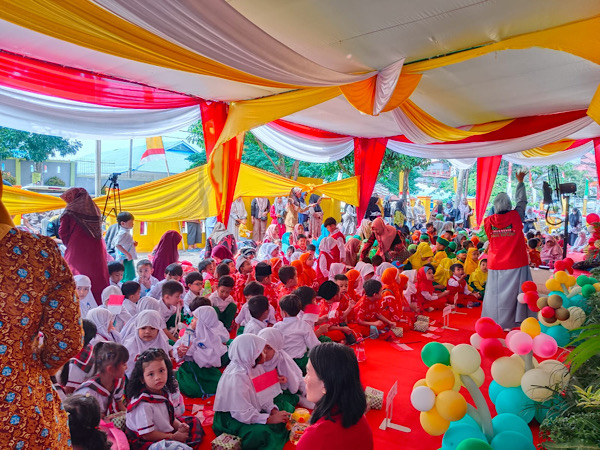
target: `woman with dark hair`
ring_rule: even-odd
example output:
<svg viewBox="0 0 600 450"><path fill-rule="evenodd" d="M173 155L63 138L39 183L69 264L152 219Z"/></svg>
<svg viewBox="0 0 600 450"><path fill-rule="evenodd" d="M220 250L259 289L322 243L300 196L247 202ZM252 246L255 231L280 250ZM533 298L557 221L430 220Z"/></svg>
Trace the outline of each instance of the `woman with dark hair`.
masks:
<svg viewBox="0 0 600 450"><path fill-rule="evenodd" d="M349 347L335 343L323 343L310 351L306 377L307 399L316 404L310 422L311 426L306 429L297 446L297 450L312 450L338 448L351 448L357 450L366 450L373 449L373 437L371 429L364 415L366 408L366 398L361 384L358 364L355 354Z"/></svg>
<svg viewBox="0 0 600 450"><path fill-rule="evenodd" d="M380 200L378 197L374 196L370 198L365 214L364 218L373 221L378 217L382 217L382 212L379 204Z"/></svg>
<svg viewBox="0 0 600 450"><path fill-rule="evenodd" d="M309 201L312 205L309 209L309 231L312 239L318 239L321 234L321 226L323 222L323 218L324 212L320 205L321 197L316 194L311 194Z"/></svg>

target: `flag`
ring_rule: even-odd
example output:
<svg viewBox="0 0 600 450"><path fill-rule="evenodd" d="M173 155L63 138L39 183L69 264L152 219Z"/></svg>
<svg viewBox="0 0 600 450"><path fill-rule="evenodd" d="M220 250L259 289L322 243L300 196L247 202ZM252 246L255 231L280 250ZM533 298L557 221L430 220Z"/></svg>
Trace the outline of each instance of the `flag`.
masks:
<svg viewBox="0 0 600 450"><path fill-rule="evenodd" d="M157 137L146 138L146 150L141 157L140 164L156 160L166 160L166 155L161 135Z"/></svg>

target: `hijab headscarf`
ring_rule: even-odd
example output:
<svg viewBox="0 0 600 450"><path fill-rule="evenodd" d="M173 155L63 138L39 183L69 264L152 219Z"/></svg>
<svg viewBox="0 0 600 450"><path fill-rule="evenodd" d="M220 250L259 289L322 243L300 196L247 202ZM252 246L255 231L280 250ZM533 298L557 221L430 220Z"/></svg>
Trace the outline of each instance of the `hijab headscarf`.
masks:
<svg viewBox="0 0 600 450"><path fill-rule="evenodd" d="M432 270L430 266L426 266L420 268L417 273L417 277L416 286L417 293L422 292L429 292L430 294L434 293L434 288L433 281L427 279L427 272Z"/></svg>
<svg viewBox="0 0 600 450"><path fill-rule="evenodd" d="M168 265L175 263L179 260L178 246L182 239L182 237L176 230L169 230L164 233L154 250L153 269L153 276L157 278L159 281L165 279L164 271Z"/></svg>
<svg viewBox="0 0 600 450"><path fill-rule="evenodd" d="M479 262L477 261L473 261L472 256L473 253L479 250L475 247L471 247L467 252L467 256L466 260L464 264L464 271L466 275L470 275L478 268Z"/></svg>
<svg viewBox="0 0 600 450"><path fill-rule="evenodd" d="M229 259L233 259L233 256L231 252L226 246L222 245L218 245L213 248L211 252L211 256L212 258L216 258L222 261L222 260Z"/></svg>
<svg viewBox="0 0 600 450"><path fill-rule="evenodd" d="M553 236L547 236L544 245L541 250L540 255L543 262L547 260L552 261L561 258L562 254L562 250Z"/></svg>
<svg viewBox="0 0 600 450"><path fill-rule="evenodd" d="M346 274L348 281L348 294L351 298L356 299L360 295L359 292L362 291L362 279L359 271L355 269L350 269Z"/></svg>
<svg viewBox="0 0 600 450"><path fill-rule="evenodd" d="M347 266L353 267L357 264L358 260L358 254L360 247L361 241L353 237L346 242L345 247L346 258L345 262Z"/></svg>
<svg viewBox="0 0 600 450"><path fill-rule="evenodd" d="M299 391L304 391L305 386L301 370L288 353L283 350L284 342L284 334L278 329L270 327L259 331L258 336L264 339L269 346L275 351L273 358L263 364L265 372L268 372L277 369L278 375L287 377L287 383L281 386L282 389L287 389L292 393L296 393Z"/></svg>
<svg viewBox="0 0 600 450"><path fill-rule="evenodd" d="M273 243L263 243L260 247L257 256L257 260L260 261L265 261L265 262L269 261L273 257L272 254L274 250L278 249L277 245Z"/></svg>
<svg viewBox="0 0 600 450"><path fill-rule="evenodd" d="M3 183L0 179L0 240L8 233L10 229L14 227L14 224L8 211L6 207L2 201L3 187Z"/></svg>
<svg viewBox="0 0 600 450"><path fill-rule="evenodd" d="M121 330L122 341L125 342L129 336L132 332L137 331L135 328L135 322L138 316L144 311L150 310L160 312L160 301L154 298L147 296L145 296L138 301L136 305L136 314L132 316L130 320L125 324ZM166 323L163 323L161 329L166 328Z"/></svg>
<svg viewBox="0 0 600 450"><path fill-rule="evenodd" d="M69 189L60 196L67 204L62 215L63 216L67 215L71 217L92 237L98 240L102 239L102 220L101 213L98 207L93 201L87 191L84 188L74 187Z"/></svg>
<svg viewBox="0 0 600 450"><path fill-rule="evenodd" d="M122 292L120 288L116 286L110 285L112 286L108 286L102 291L101 296L102 303L105 307L106 306L111 295L122 295Z"/></svg>
<svg viewBox="0 0 600 450"><path fill-rule="evenodd" d="M96 325L98 335L107 340L112 341L119 343L121 342L121 336L118 331L114 330L109 331L108 329L109 325L113 322L114 316L111 312L106 309L101 307L96 308L92 309L87 313L86 319L92 322Z"/></svg>
<svg viewBox="0 0 600 450"><path fill-rule="evenodd" d="M292 233L290 237L290 242L291 246L296 244L298 240L298 236L302 234L303 235L305 230L303 225L299 223L297 223L294 227Z"/></svg>
<svg viewBox="0 0 600 450"><path fill-rule="evenodd" d="M381 282L384 289L388 289L393 292L395 296L399 299L402 292L399 285L397 281L398 273L397 268L393 267L389 267L384 270L381 276Z"/></svg>
<svg viewBox="0 0 600 450"><path fill-rule="evenodd" d="M342 274L344 273L346 268L345 264L341 263L334 263L330 265L328 277L330 281L334 281L334 279L335 275Z"/></svg>
<svg viewBox="0 0 600 450"><path fill-rule="evenodd" d="M317 203L320 198L320 196L316 194L311 194L311 195L309 198L309 204L314 204L313 208L314 212L323 212L323 211L320 205Z"/></svg>
<svg viewBox="0 0 600 450"><path fill-rule="evenodd" d="M91 282L90 278L85 275L76 275L73 277L77 288L78 287L86 287L90 288L86 296L81 300L79 300L81 316L81 318L86 318L88 312L92 309L98 306L91 291Z"/></svg>
<svg viewBox="0 0 600 450"><path fill-rule="evenodd" d="M130 357L127 366L127 376L130 377L135 365L135 361L138 355L150 348L158 348L162 349L168 354L171 348L162 328L164 323L163 319L159 312L151 310L145 310L138 315L135 320L132 332L124 339L123 344L129 352ZM158 330L156 338L148 343L139 337L138 329L149 326Z"/></svg>
<svg viewBox="0 0 600 450"><path fill-rule="evenodd" d="M510 198L507 193L501 191L495 198L493 202L494 210L494 214L500 214L505 213L512 210L512 204Z"/></svg>
<svg viewBox="0 0 600 450"><path fill-rule="evenodd" d="M380 252L384 254L390 250L395 239L397 235L397 231L395 227L385 224L384 220L380 216L373 221L371 227L379 245Z"/></svg>
<svg viewBox="0 0 600 450"><path fill-rule="evenodd" d="M383 274L383 273L386 269L394 267L393 264L386 262L382 262L375 270L375 279L380 280Z"/></svg>
<svg viewBox="0 0 600 450"><path fill-rule="evenodd" d="M300 251L296 251L291 255L290 259L290 263L294 261L300 260L299 259L302 254L302 252Z"/></svg>
<svg viewBox="0 0 600 450"><path fill-rule="evenodd" d="M477 269L470 275L469 280L469 285L478 285L484 287L487 282L488 274L487 272L484 273L481 269L481 261L487 261L487 258L484 259L480 259Z"/></svg>
<svg viewBox="0 0 600 450"><path fill-rule="evenodd" d="M301 261L303 265L303 270L305 282L306 281L310 280L311 281L306 284L310 286L311 282L316 279L316 273L315 268L314 270L312 266L307 265L307 261L310 256L310 252L305 252L299 257L299 261Z"/></svg>
<svg viewBox="0 0 600 450"><path fill-rule="evenodd" d="M224 224L220 223L222 222L217 222L214 227L212 232L209 237L212 241L213 245L217 246L225 237L229 235L234 235L229 231L228 231Z"/></svg>
<svg viewBox="0 0 600 450"><path fill-rule="evenodd" d="M196 364L200 367L221 367L221 356L227 352L227 347L224 343L229 339L229 332L219 320L214 307L210 306L202 306L193 311L193 316L197 319L196 323L194 339L192 344L193 352L192 356Z"/></svg>
<svg viewBox="0 0 600 450"><path fill-rule="evenodd" d="M265 234L265 238L263 239L263 243L267 243L270 242L272 243L281 239L280 235L279 234L279 228L277 224L275 223L271 223L267 228Z"/></svg>
<svg viewBox="0 0 600 450"><path fill-rule="evenodd" d="M279 257L273 257L270 259L270 263L272 270L272 278L277 281L279 281L278 270L283 266L283 262L281 258Z"/></svg>
<svg viewBox="0 0 600 450"><path fill-rule="evenodd" d="M322 239L319 245L319 256L324 253L331 255L329 256L333 256L332 251L333 249L337 247L337 241L332 238L328 236L327 236L323 239Z"/></svg>
<svg viewBox="0 0 600 450"><path fill-rule="evenodd" d="M305 285L304 264L299 260L293 260L290 265L293 266L296 270L297 275L298 279L298 285L301 286Z"/></svg>
<svg viewBox="0 0 600 450"><path fill-rule="evenodd" d="M360 238L364 240L368 240L372 234L371 221L367 219L362 219L360 224L358 228L357 229L356 233Z"/></svg>
<svg viewBox="0 0 600 450"><path fill-rule="evenodd" d="M361 267L360 272L360 274L362 278L363 282L364 282L366 276L370 274L374 274L375 272L375 270L372 264L368 263L366 263Z"/></svg>

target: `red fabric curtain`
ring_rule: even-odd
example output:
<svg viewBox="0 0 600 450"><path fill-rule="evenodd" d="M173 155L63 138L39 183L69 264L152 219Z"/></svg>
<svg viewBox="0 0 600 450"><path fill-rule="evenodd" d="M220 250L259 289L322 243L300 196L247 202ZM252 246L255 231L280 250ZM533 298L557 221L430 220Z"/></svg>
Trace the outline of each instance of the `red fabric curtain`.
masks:
<svg viewBox="0 0 600 450"><path fill-rule="evenodd" d="M500 154L495 156L478 158L477 161L477 176L476 199L476 218L478 226L482 223L491 194L502 157Z"/></svg>
<svg viewBox="0 0 600 450"><path fill-rule="evenodd" d="M228 115L228 104L220 102L204 102L200 103L205 145L208 161L209 177L215 193L218 213L218 221L227 226L240 168L244 141L244 133L215 148L215 144L223 129Z"/></svg>
<svg viewBox="0 0 600 450"><path fill-rule="evenodd" d="M202 100L188 95L160 89L113 78L103 75L28 58L23 56L0 51L0 85L29 92L81 102L113 107L139 109L164 109L191 106L199 104Z"/></svg>
<svg viewBox="0 0 600 450"><path fill-rule="evenodd" d="M354 138L354 172L355 176L360 176L359 185L359 204L357 210L358 224L363 219L378 176L379 171L386 148L387 138Z"/></svg>

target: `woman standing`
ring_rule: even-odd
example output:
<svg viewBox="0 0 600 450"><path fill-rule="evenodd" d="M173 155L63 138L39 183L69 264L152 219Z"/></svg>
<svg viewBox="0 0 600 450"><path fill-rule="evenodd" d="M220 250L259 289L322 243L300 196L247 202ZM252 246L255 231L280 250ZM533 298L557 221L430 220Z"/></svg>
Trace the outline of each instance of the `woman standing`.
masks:
<svg viewBox="0 0 600 450"><path fill-rule="evenodd" d="M415 220L415 227L418 228L426 222L426 218L425 209L420 199L418 199L413 209L413 213Z"/></svg>
<svg viewBox="0 0 600 450"><path fill-rule="evenodd" d="M178 246L182 240L182 236L175 230L169 230L164 233L159 242L153 251L154 258L153 261L153 276L159 280L163 280L165 277L164 271L168 265L178 262L179 259Z"/></svg>
<svg viewBox="0 0 600 450"><path fill-rule="evenodd" d="M298 218L299 213L303 213L307 211L311 207L315 204L306 205L302 197L302 190L298 187L293 187L288 198L287 207L286 205L287 213L285 219L286 232L292 232L295 225L299 223Z"/></svg>
<svg viewBox="0 0 600 450"><path fill-rule="evenodd" d="M372 221L377 218L382 216L382 211L379 205L380 201L381 200L377 197L374 196L370 198L364 218Z"/></svg>
<svg viewBox="0 0 600 450"><path fill-rule="evenodd" d="M285 226L286 204L284 197L276 197L270 211L271 219L271 225L276 224L278 228L278 234L281 239L286 230Z"/></svg>
<svg viewBox="0 0 600 450"><path fill-rule="evenodd" d="M309 231L312 239L318 239L321 234L321 226L323 222L323 211L321 207L320 208L321 197L316 194L311 194L309 201L313 206L309 208Z"/></svg>
<svg viewBox="0 0 600 450"><path fill-rule="evenodd" d="M347 204L345 210L344 214L342 216L342 221L341 232L345 235L351 235L355 232L357 225L357 221L356 210L353 205Z"/></svg>
<svg viewBox="0 0 600 450"><path fill-rule="evenodd" d="M242 197L238 197L232 204L227 228L234 236L237 241L239 238L239 230L242 223L246 223L248 214Z"/></svg>
<svg viewBox="0 0 600 450"><path fill-rule="evenodd" d="M2 448L67 448L70 437L66 412L62 409L60 400L49 378L64 364L78 353L82 346L82 332L79 306L75 294L75 285L71 272L51 238L31 234L14 228L7 210L1 201L2 187L0 182L0 324L0 340L2 351L2 375L0 379L0 391L3 395L0 420ZM40 332L44 335L43 343L38 339Z"/></svg>
<svg viewBox="0 0 600 450"><path fill-rule="evenodd" d="M109 279L107 261L107 253L105 243L102 237L102 219L100 211L85 189L75 187L67 190L61 197L67 204L60 221L59 235L66 248L64 257L72 271L74 275L87 275L91 280L92 286L91 290L97 303L100 304L102 290L109 285Z"/></svg>
<svg viewBox="0 0 600 450"><path fill-rule="evenodd" d="M533 206L528 206L526 210L525 215L523 222L523 233L526 233L525 234L531 230L535 230L535 222L537 222L537 217L533 210Z"/></svg>
<svg viewBox="0 0 600 450"><path fill-rule="evenodd" d="M468 199L464 198L459 206L459 213L458 220L463 220L463 227L466 229L470 229L471 227L470 219L473 213L472 209L468 203Z"/></svg>
<svg viewBox="0 0 600 450"><path fill-rule="evenodd" d="M358 450L369 450L374 448L372 431L364 415L366 407L366 398L361 384L358 363L354 352L347 346L335 343L327 342L311 349L307 366L307 374L305 378L307 393L307 400L316 404L310 420L310 425L305 431L298 443L297 450L315 450L337 448L350 448Z"/></svg>
<svg viewBox="0 0 600 450"><path fill-rule="evenodd" d="M521 284L532 279L523 231L522 221L527 203L526 191L523 181L525 173L521 171L515 175L518 181L516 192L517 206L513 210L511 200L505 192L497 195L493 203L495 213L485 219L484 224L485 231L489 241L488 254L488 281L486 287L486 295L482 310L482 316L490 317L504 328L512 328L519 325L528 315L528 308L526 304L522 304L517 301L517 297L521 291Z"/></svg>

